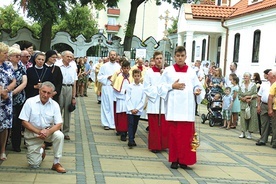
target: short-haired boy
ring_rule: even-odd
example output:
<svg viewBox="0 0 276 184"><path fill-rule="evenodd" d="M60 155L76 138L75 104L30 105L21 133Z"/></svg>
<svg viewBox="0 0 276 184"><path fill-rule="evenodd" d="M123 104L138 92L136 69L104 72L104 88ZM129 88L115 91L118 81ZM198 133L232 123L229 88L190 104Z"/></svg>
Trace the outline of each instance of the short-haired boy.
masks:
<svg viewBox="0 0 276 184"><path fill-rule="evenodd" d="M136 145L135 140L134 140L137 129L137 128L141 113L142 113L145 101L145 95L143 86L140 82L141 76L141 71L135 68L132 72L132 76L134 80L134 82L130 84L128 89L126 92L126 104L127 108L128 126L128 135L129 139L128 146L131 148Z"/></svg>

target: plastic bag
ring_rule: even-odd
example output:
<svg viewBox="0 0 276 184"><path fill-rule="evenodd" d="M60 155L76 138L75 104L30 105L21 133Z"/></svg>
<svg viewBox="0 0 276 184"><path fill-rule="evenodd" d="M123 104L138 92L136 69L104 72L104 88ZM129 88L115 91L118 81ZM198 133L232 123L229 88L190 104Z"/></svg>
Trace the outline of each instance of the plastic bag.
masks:
<svg viewBox="0 0 276 184"><path fill-rule="evenodd" d="M247 120L251 118L251 114L250 107L247 103L247 107L245 109L245 119Z"/></svg>

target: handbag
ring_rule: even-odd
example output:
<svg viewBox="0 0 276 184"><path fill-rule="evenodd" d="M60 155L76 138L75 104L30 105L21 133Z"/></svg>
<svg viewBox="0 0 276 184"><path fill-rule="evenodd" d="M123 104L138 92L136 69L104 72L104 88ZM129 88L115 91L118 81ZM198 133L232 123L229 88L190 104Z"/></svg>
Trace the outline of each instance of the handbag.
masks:
<svg viewBox="0 0 276 184"><path fill-rule="evenodd" d="M251 117L251 113L249 104L248 103L245 109L245 117L243 117L247 120L249 120Z"/></svg>

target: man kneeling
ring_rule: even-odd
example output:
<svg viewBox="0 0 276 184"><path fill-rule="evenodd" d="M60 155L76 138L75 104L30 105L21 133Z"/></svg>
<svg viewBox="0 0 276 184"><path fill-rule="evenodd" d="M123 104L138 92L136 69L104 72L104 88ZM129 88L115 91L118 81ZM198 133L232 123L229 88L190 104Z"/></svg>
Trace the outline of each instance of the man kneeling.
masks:
<svg viewBox="0 0 276 184"><path fill-rule="evenodd" d="M55 90L54 85L50 82L43 82L39 90L39 95L28 99L25 103L23 107L19 117L22 121L22 123L25 128L24 136L27 148L27 158L31 168L38 168L45 157L45 148L44 141L53 142L54 160L53 164L52 169L60 173L64 173L67 171L60 165L59 161L62 156L62 153L64 141L64 134L60 130L62 126L62 119L60 109L58 103L51 99Z"/></svg>

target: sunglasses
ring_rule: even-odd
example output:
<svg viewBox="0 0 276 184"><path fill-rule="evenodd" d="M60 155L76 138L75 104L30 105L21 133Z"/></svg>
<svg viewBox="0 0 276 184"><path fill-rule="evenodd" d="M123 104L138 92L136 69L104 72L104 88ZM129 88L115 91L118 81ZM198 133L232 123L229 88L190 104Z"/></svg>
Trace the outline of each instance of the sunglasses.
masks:
<svg viewBox="0 0 276 184"><path fill-rule="evenodd" d="M20 56L22 57L26 57L30 58L32 56Z"/></svg>

